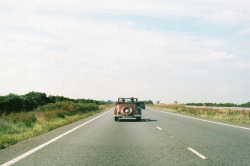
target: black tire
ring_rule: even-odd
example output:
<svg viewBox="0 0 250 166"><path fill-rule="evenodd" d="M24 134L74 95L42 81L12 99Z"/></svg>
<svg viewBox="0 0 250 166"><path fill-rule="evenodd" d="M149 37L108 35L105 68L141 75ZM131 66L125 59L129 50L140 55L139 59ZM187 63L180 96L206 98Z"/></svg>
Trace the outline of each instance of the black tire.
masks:
<svg viewBox="0 0 250 166"><path fill-rule="evenodd" d="M141 117L137 117L136 120L137 121L141 121Z"/></svg>
<svg viewBox="0 0 250 166"><path fill-rule="evenodd" d="M118 117L114 117L114 121L118 121Z"/></svg>

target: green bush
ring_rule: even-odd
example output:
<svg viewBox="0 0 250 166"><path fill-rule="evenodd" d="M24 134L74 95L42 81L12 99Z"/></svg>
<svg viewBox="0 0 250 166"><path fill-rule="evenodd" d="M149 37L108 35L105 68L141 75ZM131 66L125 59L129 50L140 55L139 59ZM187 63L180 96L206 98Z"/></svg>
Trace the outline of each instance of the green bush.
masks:
<svg viewBox="0 0 250 166"><path fill-rule="evenodd" d="M23 131L19 129L21 128L19 127L24 126L24 125L15 126L17 125L13 122L11 122L0 119L0 127L1 125L0 129L0 133L11 134L21 133Z"/></svg>
<svg viewBox="0 0 250 166"><path fill-rule="evenodd" d="M20 112L22 110L24 102L24 99L21 97L15 94L10 94L6 96L0 96L0 115L4 113L8 114L12 112Z"/></svg>
<svg viewBox="0 0 250 166"><path fill-rule="evenodd" d="M98 109L100 107L96 104L92 103L77 103L65 101L64 102L60 102L48 104L43 106L40 106L35 110L39 112L50 111L58 110L67 111L70 115L70 113L74 113L81 112L83 113L87 111L93 111Z"/></svg>
<svg viewBox="0 0 250 166"><path fill-rule="evenodd" d="M57 115L57 117L61 118L65 118L65 114L62 112L58 112Z"/></svg>

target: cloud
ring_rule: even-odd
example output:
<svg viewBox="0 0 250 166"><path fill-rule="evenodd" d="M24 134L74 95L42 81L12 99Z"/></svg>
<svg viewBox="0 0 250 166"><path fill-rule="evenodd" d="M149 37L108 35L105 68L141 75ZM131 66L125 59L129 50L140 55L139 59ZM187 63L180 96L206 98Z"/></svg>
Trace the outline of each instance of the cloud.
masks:
<svg viewBox="0 0 250 166"><path fill-rule="evenodd" d="M210 53L209 53L205 55L201 56L201 63L202 61L205 62L210 62L214 63L212 62L225 61L223 62L228 61L232 61L235 57L234 55L230 54L229 54L226 52L212 52Z"/></svg>
<svg viewBox="0 0 250 166"><path fill-rule="evenodd" d="M108 0L104 1L100 0L92 0L91 2L87 1L77 0L72 1L62 0L60 2L56 1L42 0L44 1L31 1L27 0L22 2L22 4L16 5L19 2L17 1L7 1L1 2L3 6L14 13L30 13L36 14L37 12L49 14L54 15L60 15L64 13L69 14L75 16L81 16L81 14L87 14L92 13L117 15L121 14L138 15L160 17L176 19L185 17L205 19L206 20L210 20L221 23L237 23L250 20L249 16L250 12L249 9L250 3L246 0L237 1L231 0L223 0L219 2L215 0L207 1L194 0L188 1L181 0L177 2L171 1L161 0L157 1L149 0L128 0L124 1L120 0Z"/></svg>
<svg viewBox="0 0 250 166"><path fill-rule="evenodd" d="M250 24L248 25L247 25L240 31L240 35L250 35Z"/></svg>

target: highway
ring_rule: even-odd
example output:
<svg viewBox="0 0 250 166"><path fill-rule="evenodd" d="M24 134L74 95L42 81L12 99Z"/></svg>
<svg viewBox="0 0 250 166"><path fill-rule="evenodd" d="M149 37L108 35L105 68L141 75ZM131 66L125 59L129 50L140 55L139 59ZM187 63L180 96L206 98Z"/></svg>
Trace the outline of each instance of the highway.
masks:
<svg viewBox="0 0 250 166"><path fill-rule="evenodd" d="M239 166L250 165L250 126L243 126L241 129L239 125L231 124L229 126L210 122L167 113L160 111L145 109L142 113L143 117L141 123L134 120L123 120L119 122L114 121L112 109L54 130L44 134L9 147L0 151L0 165L21 165L25 166L72 165L87 165L91 166L100 165L108 166L117 165L153 165L157 166L176 165L235 165Z"/></svg>

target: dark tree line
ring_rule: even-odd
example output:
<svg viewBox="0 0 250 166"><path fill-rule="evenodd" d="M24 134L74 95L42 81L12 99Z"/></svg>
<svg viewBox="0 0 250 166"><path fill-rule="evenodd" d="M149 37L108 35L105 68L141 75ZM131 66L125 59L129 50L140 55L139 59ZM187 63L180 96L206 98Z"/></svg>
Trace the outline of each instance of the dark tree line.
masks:
<svg viewBox="0 0 250 166"><path fill-rule="evenodd" d="M148 101L142 101L146 104L153 104L153 101L151 100L146 100Z"/></svg>
<svg viewBox="0 0 250 166"><path fill-rule="evenodd" d="M60 96L48 96L44 93L36 92L30 92L27 94L23 95L11 94L4 96L0 96L0 114L5 112L6 113L8 114L12 112L30 111L40 106L45 105L51 103L61 102L65 101L69 101L77 103L94 103L99 105L106 104L106 102L89 99L71 99L66 97Z"/></svg>
<svg viewBox="0 0 250 166"><path fill-rule="evenodd" d="M248 103L241 104L227 103L188 103L185 105L196 106L208 106L223 107L250 107L250 102L246 102Z"/></svg>

